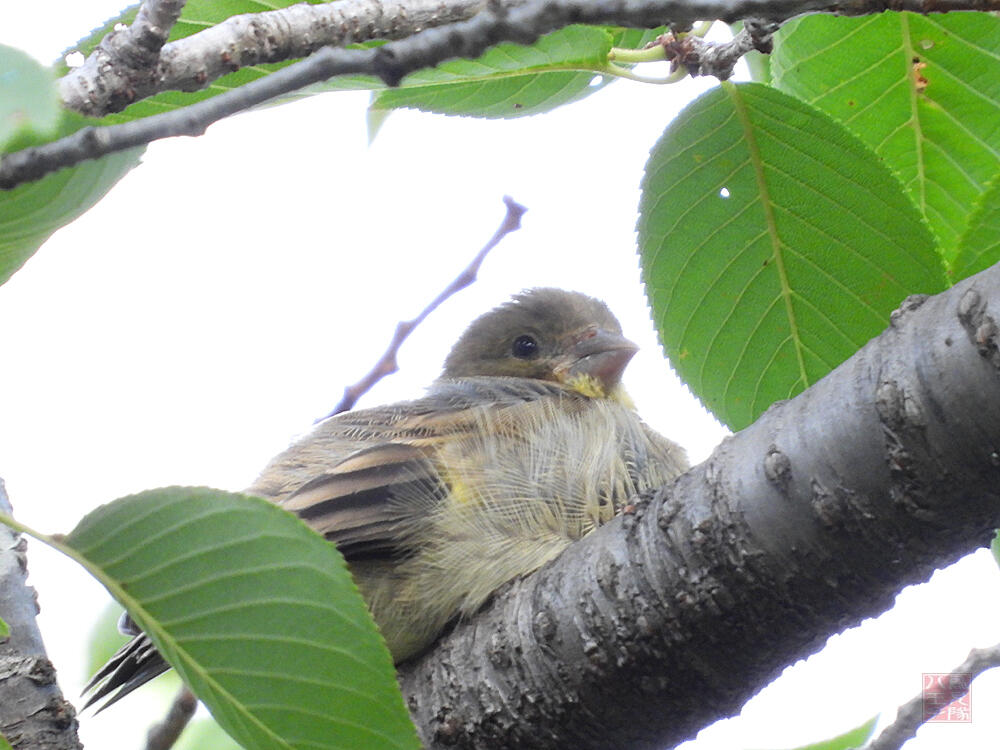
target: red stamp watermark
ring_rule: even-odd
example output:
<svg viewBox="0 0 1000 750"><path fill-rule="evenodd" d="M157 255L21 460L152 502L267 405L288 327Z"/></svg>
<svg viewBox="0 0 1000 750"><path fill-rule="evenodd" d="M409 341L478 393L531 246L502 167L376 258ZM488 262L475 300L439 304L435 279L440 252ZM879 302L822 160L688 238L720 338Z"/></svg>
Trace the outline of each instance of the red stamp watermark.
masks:
<svg viewBox="0 0 1000 750"><path fill-rule="evenodd" d="M922 695L923 717L926 722L972 723L970 684L973 676L968 673L923 673L922 678Z"/></svg>

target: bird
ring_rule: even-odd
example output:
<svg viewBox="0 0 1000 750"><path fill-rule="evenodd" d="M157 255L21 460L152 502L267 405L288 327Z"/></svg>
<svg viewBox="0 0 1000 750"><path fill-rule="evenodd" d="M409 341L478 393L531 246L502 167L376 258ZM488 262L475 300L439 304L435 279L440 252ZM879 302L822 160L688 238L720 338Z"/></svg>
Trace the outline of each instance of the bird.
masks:
<svg viewBox="0 0 1000 750"><path fill-rule="evenodd" d="M637 351L604 301L581 293L546 287L529 289L472 321L447 355L442 372L420 399L333 415L273 459L245 492L268 499L298 516L340 549L396 664L421 654L455 621L472 616L503 585L540 568L581 537L615 517L636 495L669 482L688 468L685 450L644 423L621 383L624 370ZM170 667L126 613L118 627L132 638L93 677L83 692L93 691L85 708L110 695L101 711Z"/></svg>

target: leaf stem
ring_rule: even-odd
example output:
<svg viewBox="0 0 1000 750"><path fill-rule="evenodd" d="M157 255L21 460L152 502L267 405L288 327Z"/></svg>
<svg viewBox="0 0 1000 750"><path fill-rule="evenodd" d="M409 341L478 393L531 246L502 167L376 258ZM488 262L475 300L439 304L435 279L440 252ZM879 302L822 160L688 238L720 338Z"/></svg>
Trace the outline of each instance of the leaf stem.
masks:
<svg viewBox="0 0 1000 750"><path fill-rule="evenodd" d="M600 72L618 77L640 82L660 85L674 83L682 79L687 73L686 69L680 69L671 73L670 75L663 77L646 76L636 73L629 69L610 63L606 64L608 65Z"/></svg>
<svg viewBox="0 0 1000 750"><path fill-rule="evenodd" d="M646 62L665 61L665 51L662 45L656 44L655 46L639 49L621 48L613 47L608 54L608 62L613 61L624 64L634 64Z"/></svg>

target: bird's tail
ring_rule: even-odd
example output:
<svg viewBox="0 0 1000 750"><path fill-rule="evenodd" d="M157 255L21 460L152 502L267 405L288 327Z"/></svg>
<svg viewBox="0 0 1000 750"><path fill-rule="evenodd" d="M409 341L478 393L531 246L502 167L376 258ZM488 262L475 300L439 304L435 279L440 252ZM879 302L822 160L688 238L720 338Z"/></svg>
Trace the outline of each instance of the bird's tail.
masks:
<svg viewBox="0 0 1000 750"><path fill-rule="evenodd" d="M109 696L108 700L96 711L99 713L148 681L168 670L169 666L156 649L152 642L135 624L126 612L119 622L119 630L134 637L120 648L112 657L91 679L83 690L84 694L93 691L84 705L84 709Z"/></svg>

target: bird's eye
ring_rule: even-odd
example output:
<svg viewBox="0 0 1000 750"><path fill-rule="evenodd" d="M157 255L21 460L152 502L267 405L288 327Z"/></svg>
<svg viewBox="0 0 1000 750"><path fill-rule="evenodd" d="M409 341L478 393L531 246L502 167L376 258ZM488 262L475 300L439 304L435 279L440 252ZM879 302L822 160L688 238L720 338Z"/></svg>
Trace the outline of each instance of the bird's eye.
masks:
<svg viewBox="0 0 1000 750"><path fill-rule="evenodd" d="M525 359L530 359L536 356L538 352L538 343L534 337L524 334L515 338L512 344L512 353L515 357Z"/></svg>

